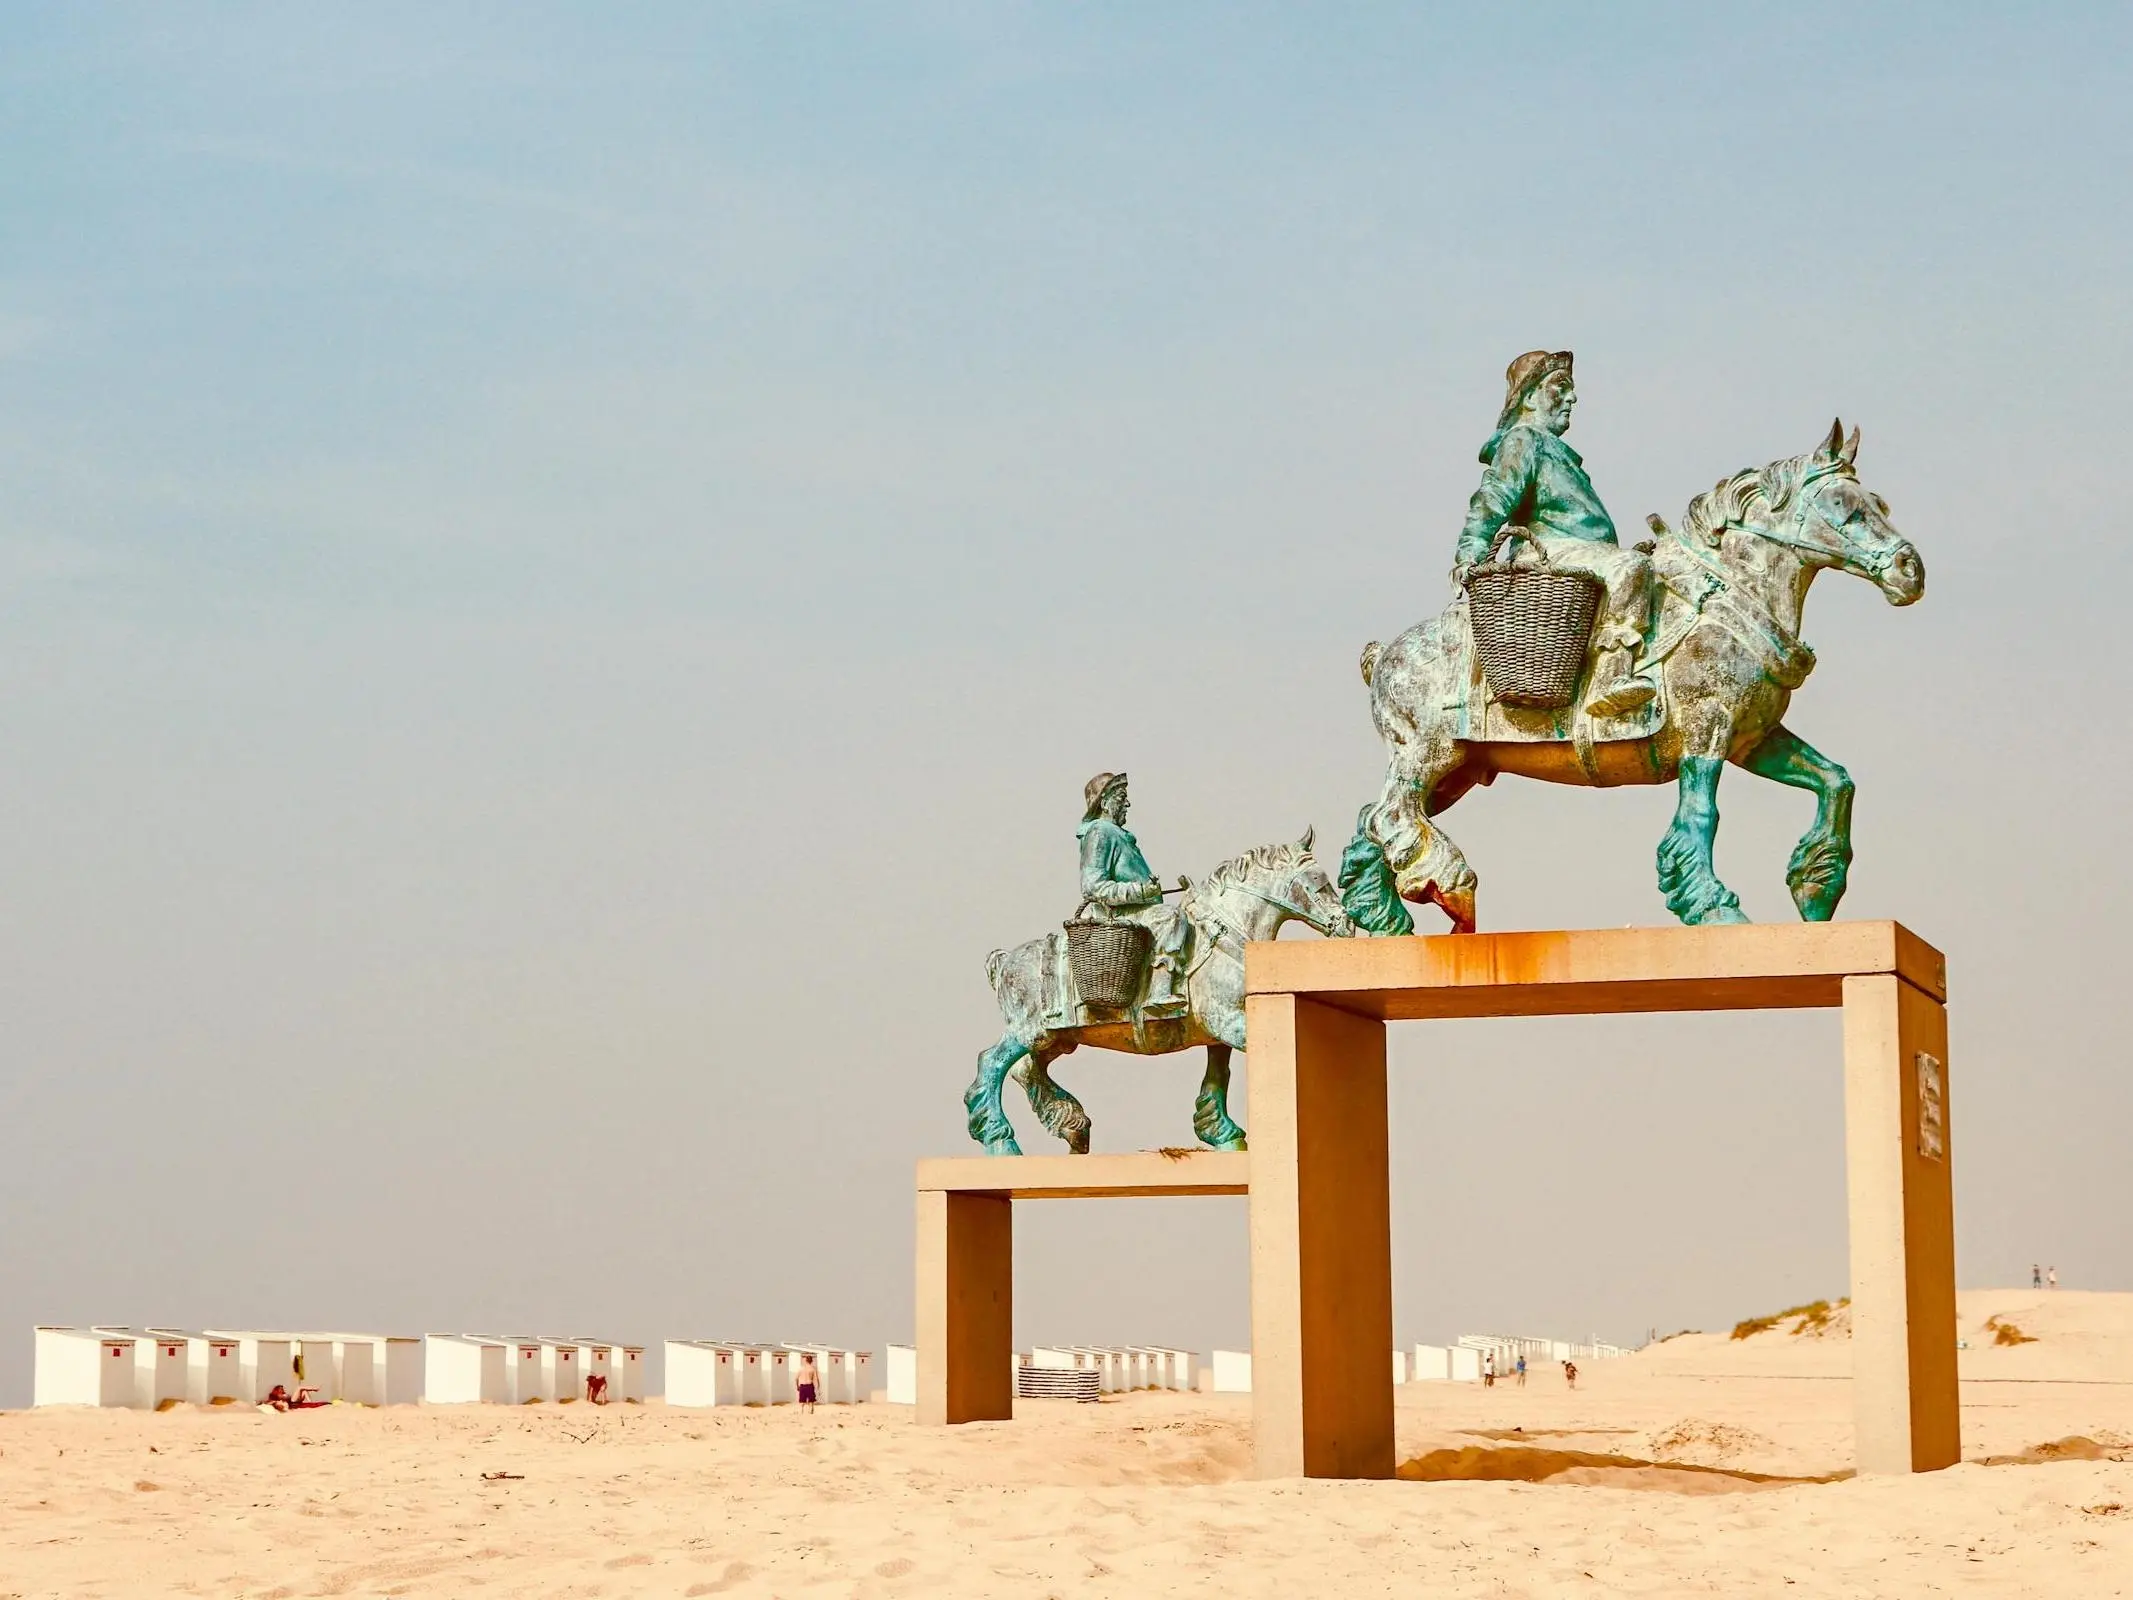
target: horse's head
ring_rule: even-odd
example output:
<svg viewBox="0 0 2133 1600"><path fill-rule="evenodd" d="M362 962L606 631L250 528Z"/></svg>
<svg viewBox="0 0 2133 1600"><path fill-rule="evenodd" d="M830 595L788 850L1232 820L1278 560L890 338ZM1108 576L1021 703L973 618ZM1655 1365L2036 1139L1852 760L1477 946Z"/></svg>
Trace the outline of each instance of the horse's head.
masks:
<svg viewBox="0 0 2133 1600"><path fill-rule="evenodd" d="M1914 546L1892 526L1887 502L1861 485L1855 470L1861 435L1856 426L1846 439L1840 420L1834 420L1829 435L1809 458L1792 524L1800 546L1825 564L1873 581L1893 606L1909 605L1922 597L1925 580L1922 562Z"/></svg>
<svg viewBox="0 0 2133 1600"><path fill-rule="evenodd" d="M1811 452L1740 473L1690 502L1686 534L1711 549L1721 548L1721 535L1730 528L1790 550L1799 558L1802 573L1833 567L1873 582L1893 605L1910 605L1923 595L1924 567L1915 547L1892 526L1886 501L1860 484L1855 467L1861 437L1856 427L1847 438L1838 420L1820 445Z"/></svg>
<svg viewBox="0 0 2133 1600"><path fill-rule="evenodd" d="M1284 921L1298 920L1329 937L1352 937L1357 930L1343 907L1338 891L1311 854L1315 831L1309 827L1297 842L1258 847L1216 868L1198 887L1208 895L1236 894L1255 915L1245 918L1260 925L1246 934L1247 938L1272 938Z"/></svg>

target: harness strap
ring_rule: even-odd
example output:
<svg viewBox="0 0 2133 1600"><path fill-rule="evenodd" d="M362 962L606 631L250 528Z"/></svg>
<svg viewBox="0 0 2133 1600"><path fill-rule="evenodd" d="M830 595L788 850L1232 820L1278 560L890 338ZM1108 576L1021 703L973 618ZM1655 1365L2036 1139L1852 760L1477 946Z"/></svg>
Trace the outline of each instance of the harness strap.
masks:
<svg viewBox="0 0 2133 1600"><path fill-rule="evenodd" d="M1669 574L1659 574L1662 583L1690 607L1692 617L1646 656L1647 662L1659 662L1680 645L1706 615L1759 655L1774 681L1787 690L1797 689L1809 675L1817 661L1813 649L1782 626L1766 608L1749 596L1703 551L1677 530L1667 527L1675 546L1694 563L1702 580L1692 592ZM1772 542L1804 548L1799 542L1776 537ZM1759 530L1755 537L1770 538L1769 532ZM1722 603L1707 612L1714 600Z"/></svg>

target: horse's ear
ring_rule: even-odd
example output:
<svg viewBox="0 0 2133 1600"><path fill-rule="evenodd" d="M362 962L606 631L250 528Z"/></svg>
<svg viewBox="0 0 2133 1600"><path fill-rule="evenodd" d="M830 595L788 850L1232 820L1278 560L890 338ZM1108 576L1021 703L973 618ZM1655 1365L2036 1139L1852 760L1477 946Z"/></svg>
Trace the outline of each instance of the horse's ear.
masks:
<svg viewBox="0 0 2133 1600"><path fill-rule="evenodd" d="M1826 459L1837 459L1840 455L1844 440L1844 435L1841 418L1834 420L1827 436L1817 450L1817 454Z"/></svg>
<svg viewBox="0 0 2133 1600"><path fill-rule="evenodd" d="M1860 429L1855 426L1852 430L1840 453L1841 458L1847 466L1855 465L1861 438Z"/></svg>
<svg viewBox="0 0 2133 1600"><path fill-rule="evenodd" d="M1315 830L1313 826L1308 825L1299 842L1299 850L1301 854L1307 855L1311 852L1315 835Z"/></svg>

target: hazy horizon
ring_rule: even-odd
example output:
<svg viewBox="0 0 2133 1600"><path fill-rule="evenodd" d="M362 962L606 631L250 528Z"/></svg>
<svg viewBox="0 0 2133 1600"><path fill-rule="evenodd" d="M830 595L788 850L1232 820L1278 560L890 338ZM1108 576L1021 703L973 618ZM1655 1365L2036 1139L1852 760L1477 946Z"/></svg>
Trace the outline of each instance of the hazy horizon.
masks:
<svg viewBox="0 0 2133 1600"><path fill-rule="evenodd" d="M0 9L0 687L0 1405L27 1404L32 1323L548 1330L622 1338L803 1336L874 1348L911 1336L911 1163L970 1150L959 1096L997 1027L982 958L1071 914L1081 783L1100 768L1133 774L1135 832L1166 877L1314 826L1328 868L1383 772L1356 656L1435 609L1509 358L1534 346L1577 352L1577 444L1625 537L1731 471L1810 448L1837 414L1865 431L1859 469L1925 558L1927 595L1908 611L1827 575L1807 611L1819 662L1787 720L1859 781L1851 918L1899 918L1948 953L1959 1280L2133 1289L2133 1098L2114 1001L2128 751L2115 714L2129 580L2117 374L2127 358L2126 13L2066 7L2050 27L1989 7L1584 8L582 7ZM1835 1012L1404 1025L1393 1030L1396 1334L1404 1342L1484 1329L1632 1341L1846 1291L1840 1069ZM1028 1205L1018 1217L1017 1339L1242 1347L1249 1337L1242 1201ZM1444 817L1480 875L1483 929L1665 923L1652 869L1672 790L1577 791L1503 781ZM1200 1060L1080 1052L1059 1064L1109 1150L1186 1142ZM1790 918L1782 872L1810 798L1728 771L1718 866L1755 918ZM1055 1148L1011 1095L1026 1150Z"/></svg>

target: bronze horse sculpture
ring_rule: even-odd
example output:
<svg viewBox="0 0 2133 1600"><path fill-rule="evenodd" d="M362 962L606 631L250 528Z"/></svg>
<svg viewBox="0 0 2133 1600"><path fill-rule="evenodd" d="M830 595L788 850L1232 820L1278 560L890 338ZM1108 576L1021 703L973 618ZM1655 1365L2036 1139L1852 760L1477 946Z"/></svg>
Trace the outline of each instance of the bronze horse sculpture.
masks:
<svg viewBox="0 0 2133 1600"><path fill-rule="evenodd" d="M1122 1013L1092 1015L1056 1000L1062 966L1057 932L988 955L985 968L1006 1025L1001 1039L979 1056L976 1075L964 1097L970 1134L991 1154L1021 1154L1000 1097L1010 1069L1043 1126L1078 1154L1088 1153L1092 1123L1080 1101L1049 1075L1052 1061L1084 1044L1141 1054L1162 1054L1204 1045L1207 1057L1192 1124L1199 1141L1218 1149L1245 1150L1246 1132L1230 1117L1227 1101L1232 1051L1245 1049L1244 945L1274 936L1293 919L1335 938L1355 932L1331 881L1312 856L1312 831L1295 843L1256 847L1185 884L1184 913L1193 926L1195 946L1184 983L1186 1014L1157 1019Z"/></svg>
<svg viewBox="0 0 2133 1600"><path fill-rule="evenodd" d="M1480 696L1464 595L1443 613L1363 652L1361 670L1389 760L1381 797L1361 815L1341 872L1345 903L1356 923L1371 933L1406 933L1413 925L1402 901L1438 904L1461 933L1475 928L1477 876L1436 818L1472 789L1504 774L1570 785L1676 784L1677 811L1658 848L1658 878L1669 908L1685 924L1747 921L1713 866L1717 784L1724 764L1815 794L1816 818L1791 855L1786 881L1803 920L1828 920L1846 890L1854 784L1844 768L1789 731L1782 718L1815 658L1799 636L1805 596L1816 574L1830 568L1873 582L1892 605L1908 606L1924 593L1924 569L1917 551L1890 523L1887 504L1857 479L1858 430L1846 438L1839 422L1816 450L1736 474L1693 500L1678 531L1653 516L1652 567L1661 602L1643 659L1656 667L1662 689L1648 734L1599 742L1555 730L1496 740L1462 737L1468 707Z"/></svg>

